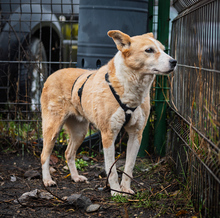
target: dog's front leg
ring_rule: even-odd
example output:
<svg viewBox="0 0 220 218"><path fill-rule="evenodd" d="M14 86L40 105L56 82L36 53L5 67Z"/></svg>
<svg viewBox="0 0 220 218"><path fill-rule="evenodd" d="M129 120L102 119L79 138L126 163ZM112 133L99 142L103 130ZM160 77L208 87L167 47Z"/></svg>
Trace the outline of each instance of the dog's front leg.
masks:
<svg viewBox="0 0 220 218"><path fill-rule="evenodd" d="M138 138L138 134L132 133L134 132L130 133L128 131L129 137L129 139L127 144L126 159L125 167L124 172L130 176L132 179L132 174L136 159L139 149L140 145L140 141ZM131 179L127 176L124 174L123 173L121 184L120 186L122 191L124 192L128 192L129 193L134 194L134 192L130 187Z"/></svg>
<svg viewBox="0 0 220 218"><path fill-rule="evenodd" d="M109 180L108 178L111 190L111 194L112 196L115 195L120 194L118 191L121 191L120 186L118 180L118 176L115 164L112 168L113 163L114 165L115 159L115 145L114 145L117 134L114 136L112 137L108 135L110 134L102 134L103 149L104 151L105 164L106 174L108 175L110 171ZM110 168L111 169L111 173L110 170ZM116 191L113 190L118 190Z"/></svg>

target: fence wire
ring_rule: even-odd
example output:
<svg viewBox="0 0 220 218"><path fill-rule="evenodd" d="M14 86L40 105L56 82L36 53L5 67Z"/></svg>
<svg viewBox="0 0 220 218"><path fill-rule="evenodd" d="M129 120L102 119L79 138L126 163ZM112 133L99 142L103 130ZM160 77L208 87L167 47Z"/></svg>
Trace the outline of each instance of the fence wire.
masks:
<svg viewBox="0 0 220 218"><path fill-rule="evenodd" d="M41 90L44 82L49 75L58 69L69 66L75 67L76 61L77 38L78 22L79 0L69 1L71 0L64 1L60 0L56 1L48 0L29 1L25 0L20 1L12 0L10 1L2 0L0 4L1 21L0 25L0 88L1 100L0 98L2 112L9 109L17 113L19 110L23 114L29 112L35 112L40 110L39 106Z"/></svg>
<svg viewBox="0 0 220 218"><path fill-rule="evenodd" d="M171 99L173 111L170 125L171 129L171 143L168 148L175 160L176 168L183 172L186 179L190 179L191 185L192 198L198 211L200 211L207 217L218 217L220 213L220 195L219 191L220 183L220 161L219 157L220 153L220 141L219 137L220 131L220 62L219 58L220 34L220 30L219 26L220 20L219 14L220 4L220 0L210 1L205 0L201 1L191 1L183 0L174 2L174 5L186 4L183 8L177 10L182 11L173 22L171 46L171 55L175 57L178 61L178 65L173 79L173 83L171 91Z"/></svg>
<svg viewBox="0 0 220 218"><path fill-rule="evenodd" d="M46 78L55 71L61 68L68 67L76 67L77 51L78 23L79 7L79 0L38 0L34 1L22 0L1 0L0 5L0 13L1 17L0 22L0 113L1 119L0 120L1 135L10 137L15 141L30 143L42 141L41 125L40 102L41 91Z"/></svg>

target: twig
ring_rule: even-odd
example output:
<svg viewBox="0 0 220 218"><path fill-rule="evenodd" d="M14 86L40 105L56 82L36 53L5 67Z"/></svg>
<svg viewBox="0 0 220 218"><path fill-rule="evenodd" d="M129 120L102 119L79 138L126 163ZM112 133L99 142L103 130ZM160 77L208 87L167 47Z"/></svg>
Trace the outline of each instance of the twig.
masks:
<svg viewBox="0 0 220 218"><path fill-rule="evenodd" d="M81 192L88 191L94 191L96 189L92 188L86 188L82 190L81 191Z"/></svg>
<svg viewBox="0 0 220 218"><path fill-rule="evenodd" d="M31 189L29 185L24 179L17 177L15 178L17 178L21 180L21 181L25 183L29 190L30 192Z"/></svg>
<svg viewBox="0 0 220 218"><path fill-rule="evenodd" d="M149 196L149 198L153 196L154 195L154 196L161 192L162 192L172 185L171 183L170 185L169 185L161 190L157 192L156 193Z"/></svg>
<svg viewBox="0 0 220 218"><path fill-rule="evenodd" d="M59 200L63 202L65 202L67 201L63 199L53 193L45 186L43 182L42 183L46 191L50 193L52 195Z"/></svg>
<svg viewBox="0 0 220 218"><path fill-rule="evenodd" d="M107 186L108 184L108 180L111 173L111 171L113 167L119 159L121 157L119 156L112 165L109 170L109 172L107 176L106 183L106 187L109 187Z"/></svg>
<svg viewBox="0 0 220 218"><path fill-rule="evenodd" d="M134 196L136 195L128 192L126 192L117 190L109 188L112 192L113 191L123 194L125 194Z"/></svg>
<svg viewBox="0 0 220 218"><path fill-rule="evenodd" d="M30 205L21 203L18 198L16 194L16 199L19 204L23 207L33 208L31 209L35 208L42 207L54 207L54 205L48 204L34 205Z"/></svg>
<svg viewBox="0 0 220 218"><path fill-rule="evenodd" d="M126 132L125 130L118 144L121 145L123 139L126 133Z"/></svg>
<svg viewBox="0 0 220 218"><path fill-rule="evenodd" d="M147 186L141 184L130 176L128 174L121 170L117 168L118 171L125 174L127 176L133 181L139 185L147 189L149 189L149 190L151 193L152 195L153 193L149 187L145 187Z"/></svg>
<svg viewBox="0 0 220 218"><path fill-rule="evenodd" d="M145 188L146 189L148 189L151 193L151 195L154 195L150 188L146 187L146 186L141 184L134 179L126 173L123 171L117 168L118 171L125 174L127 176L133 181L139 185ZM115 161L110 168L109 172L107 176L106 185L107 188L109 186L107 186L108 184L108 180L113 167L119 159L121 157L119 156ZM135 195L127 192L126 192L115 190L110 188L110 190L120 193L124 194L128 194L133 196Z"/></svg>
<svg viewBox="0 0 220 218"><path fill-rule="evenodd" d="M113 167L120 158L120 155L115 161L110 168L109 172L107 176L106 183L106 189L108 186L108 180L111 173ZM123 194L126 194L134 196L135 195L127 192L125 192L121 191L109 188L112 192L113 191Z"/></svg>
<svg viewBox="0 0 220 218"><path fill-rule="evenodd" d="M20 202L17 196L18 195L15 195L16 197L17 202L23 207L28 207L32 208L32 206L25 205Z"/></svg>

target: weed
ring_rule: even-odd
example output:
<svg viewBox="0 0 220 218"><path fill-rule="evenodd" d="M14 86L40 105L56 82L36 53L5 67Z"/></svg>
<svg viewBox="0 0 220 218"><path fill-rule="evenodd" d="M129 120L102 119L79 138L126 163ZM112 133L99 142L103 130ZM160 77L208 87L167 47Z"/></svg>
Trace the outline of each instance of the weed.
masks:
<svg viewBox="0 0 220 218"><path fill-rule="evenodd" d="M84 159L79 158L81 159L77 159L75 160L76 168L79 170L84 171L85 167L89 166L88 165L88 162L83 160Z"/></svg>
<svg viewBox="0 0 220 218"><path fill-rule="evenodd" d="M146 191L142 192L137 192L136 197L134 197L138 200L134 206L136 208L141 208L139 207L148 208L155 208L156 206L156 202L150 198L150 193L149 191Z"/></svg>
<svg viewBox="0 0 220 218"><path fill-rule="evenodd" d="M56 157L61 158L59 159L64 160L65 159L64 154L63 154L56 150L54 150L54 152L56 155Z"/></svg>
<svg viewBox="0 0 220 218"><path fill-rule="evenodd" d="M114 202L119 203L128 203L129 201L128 202L128 197L120 195L115 195L111 197Z"/></svg>

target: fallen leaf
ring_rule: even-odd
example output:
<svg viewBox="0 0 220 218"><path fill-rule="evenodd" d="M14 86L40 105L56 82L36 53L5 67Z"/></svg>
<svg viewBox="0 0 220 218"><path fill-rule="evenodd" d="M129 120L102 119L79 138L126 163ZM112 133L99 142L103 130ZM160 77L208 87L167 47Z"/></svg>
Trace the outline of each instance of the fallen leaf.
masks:
<svg viewBox="0 0 220 218"><path fill-rule="evenodd" d="M129 202L139 202L139 200L135 199L128 199Z"/></svg>
<svg viewBox="0 0 220 218"><path fill-rule="evenodd" d="M69 174L65 176L63 177L66 178L70 176L72 174Z"/></svg>
<svg viewBox="0 0 220 218"><path fill-rule="evenodd" d="M70 211L74 212L76 210L72 209L69 209L65 212L70 212Z"/></svg>
<svg viewBox="0 0 220 218"><path fill-rule="evenodd" d="M50 157L50 161L51 161L53 165L57 164L57 163L59 160L56 156L52 154Z"/></svg>
<svg viewBox="0 0 220 218"><path fill-rule="evenodd" d="M24 177L31 179L34 178L40 178L40 173L38 171L34 170L29 170L24 173Z"/></svg>
<svg viewBox="0 0 220 218"><path fill-rule="evenodd" d="M181 190L177 190L171 194L170 193L170 197L174 197L178 195L180 191Z"/></svg>
<svg viewBox="0 0 220 218"><path fill-rule="evenodd" d="M187 214L188 212L184 210L180 210L176 215L177 216L179 216Z"/></svg>

